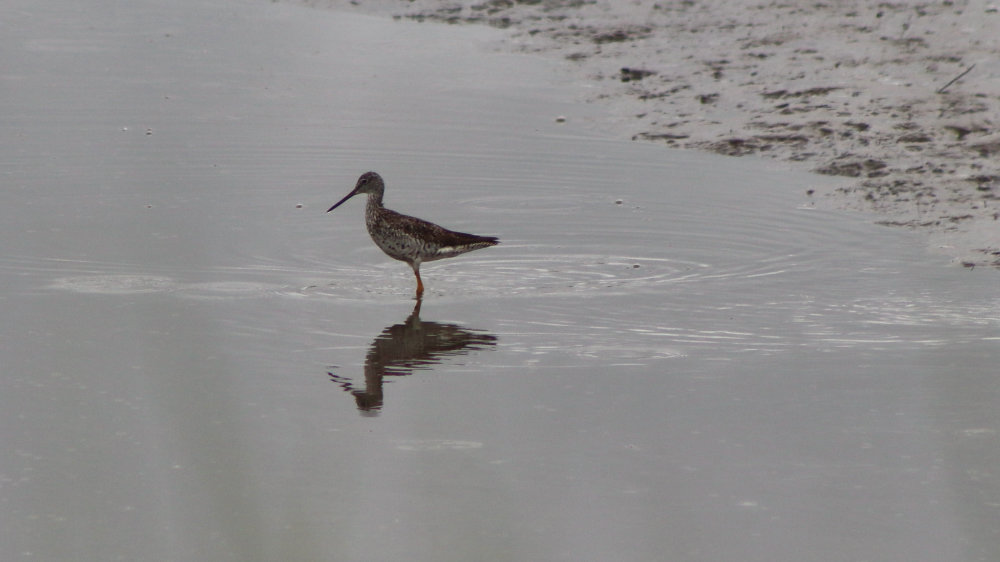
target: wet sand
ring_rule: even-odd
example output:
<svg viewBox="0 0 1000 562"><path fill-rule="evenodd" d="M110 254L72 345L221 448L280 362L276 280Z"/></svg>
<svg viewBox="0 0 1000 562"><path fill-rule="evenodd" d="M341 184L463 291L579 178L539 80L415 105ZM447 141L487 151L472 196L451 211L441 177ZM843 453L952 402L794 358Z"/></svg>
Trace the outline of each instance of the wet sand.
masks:
<svg viewBox="0 0 1000 562"><path fill-rule="evenodd" d="M1000 23L997 5L983 2L897 3L785 3L719 0L626 3L555 0L528 2L466 0L446 3L422 0L372 5L339 1L307 4L361 10L417 20L485 24L510 30L504 49L564 58L587 92L582 97L608 106L608 118L595 125L623 135L676 148L705 150L735 156L755 155L792 163L796 168L845 178L841 187L801 194L817 206L870 212L878 224L911 229L927 236L930 247L964 265L1000 265L1000 173L996 161L1000 148L1000 136L994 128L1000 114L1000 36L995 33Z"/></svg>

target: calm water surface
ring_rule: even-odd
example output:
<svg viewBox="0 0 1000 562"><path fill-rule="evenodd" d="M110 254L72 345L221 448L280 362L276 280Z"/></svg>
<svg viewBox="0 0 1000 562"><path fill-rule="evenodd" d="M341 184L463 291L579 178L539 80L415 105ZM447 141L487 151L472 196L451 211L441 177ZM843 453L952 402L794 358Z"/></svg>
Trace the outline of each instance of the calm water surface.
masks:
<svg viewBox="0 0 1000 562"><path fill-rule="evenodd" d="M997 272L949 267L904 232L877 228L859 218L812 210L805 190L829 179L791 173L761 162L680 152L602 137L586 130L599 108L573 105L578 89L546 61L492 54L498 30L408 24L263 1L36 3L14 0L0 34L1 123L0 260L0 417L5 453L0 461L0 546L10 560L969 560L1000 559L1000 386L1000 302ZM360 199L324 214L370 168L386 177L388 206L459 230L501 236L503 245L423 267L428 293L417 308L410 268L383 256L366 236Z"/></svg>

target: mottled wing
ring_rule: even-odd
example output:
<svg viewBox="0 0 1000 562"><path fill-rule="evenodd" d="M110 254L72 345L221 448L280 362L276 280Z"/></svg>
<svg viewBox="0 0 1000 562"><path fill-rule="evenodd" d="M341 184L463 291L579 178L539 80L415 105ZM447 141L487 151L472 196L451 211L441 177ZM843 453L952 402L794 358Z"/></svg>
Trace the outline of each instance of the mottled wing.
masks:
<svg viewBox="0 0 1000 562"><path fill-rule="evenodd" d="M457 255L477 249L495 245L499 243L497 237L482 236L448 230L440 226L418 218L386 210L391 216L387 222L399 231L398 234L418 242L422 261L428 261Z"/></svg>

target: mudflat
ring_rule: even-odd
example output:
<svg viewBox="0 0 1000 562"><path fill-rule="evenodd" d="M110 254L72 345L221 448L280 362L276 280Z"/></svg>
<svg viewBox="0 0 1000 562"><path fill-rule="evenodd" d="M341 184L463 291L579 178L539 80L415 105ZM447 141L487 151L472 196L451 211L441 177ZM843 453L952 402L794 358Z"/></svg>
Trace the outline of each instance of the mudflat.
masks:
<svg viewBox="0 0 1000 562"><path fill-rule="evenodd" d="M879 224L909 228L927 235L930 246L966 266L1000 263L1000 134L995 130L1000 112L1000 15L997 4L964 1L871 3L858 1L827 3L777 2L754 0L694 0L646 2L468 0L444 3L427 0L403 1L376 6L336 0L326 5L429 21L485 24L510 30L504 49L560 57L585 86L582 98L609 106L608 119L599 125L618 134L680 148L706 150L734 156L757 155L793 163L799 168L846 178L842 187L807 194L816 205L872 212Z"/></svg>

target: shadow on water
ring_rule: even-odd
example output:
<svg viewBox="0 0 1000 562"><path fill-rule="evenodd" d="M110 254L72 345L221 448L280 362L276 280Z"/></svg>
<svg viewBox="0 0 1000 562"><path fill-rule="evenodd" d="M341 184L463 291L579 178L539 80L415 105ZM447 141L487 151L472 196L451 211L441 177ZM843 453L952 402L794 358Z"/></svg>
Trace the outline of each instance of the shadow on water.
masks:
<svg viewBox="0 0 1000 562"><path fill-rule="evenodd" d="M352 378L328 370L329 379L354 396L359 410L363 415L376 416L384 404L383 383L385 376L407 376L418 370L427 370L447 357L466 354L472 351L496 345L498 337L482 331L468 329L456 324L424 321L419 318L422 301L417 299L414 309L404 321L387 327L373 340L366 355L364 371L364 388L358 388Z"/></svg>

